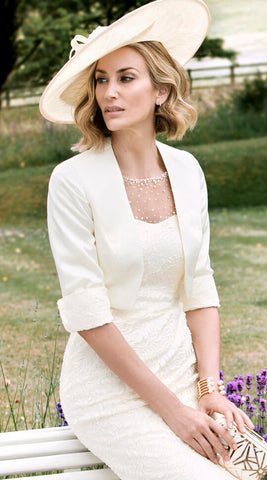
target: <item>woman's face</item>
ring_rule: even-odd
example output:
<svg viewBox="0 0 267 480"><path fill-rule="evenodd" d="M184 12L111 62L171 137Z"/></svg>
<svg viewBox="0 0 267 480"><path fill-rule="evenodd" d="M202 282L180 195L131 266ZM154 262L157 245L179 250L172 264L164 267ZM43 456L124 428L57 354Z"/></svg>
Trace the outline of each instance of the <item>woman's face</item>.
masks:
<svg viewBox="0 0 267 480"><path fill-rule="evenodd" d="M96 80L96 98L98 105L101 110L107 128L112 132L117 132L121 130L135 130L140 128L144 129L154 127L154 117L155 107L159 91L153 87L149 73L143 58L138 52L131 48L127 47L123 47L99 59L97 64L95 76Z"/></svg>

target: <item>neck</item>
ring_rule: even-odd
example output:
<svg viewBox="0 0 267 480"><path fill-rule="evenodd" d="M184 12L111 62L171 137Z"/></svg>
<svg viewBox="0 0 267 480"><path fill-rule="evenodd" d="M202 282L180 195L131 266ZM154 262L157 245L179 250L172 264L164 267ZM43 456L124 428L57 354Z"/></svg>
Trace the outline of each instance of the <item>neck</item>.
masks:
<svg viewBox="0 0 267 480"><path fill-rule="evenodd" d="M131 132L114 132L112 135L112 145L114 153L122 173L125 176L135 178L142 178L159 175L165 171L165 167L157 148L154 135L144 135L143 131L138 134Z"/></svg>

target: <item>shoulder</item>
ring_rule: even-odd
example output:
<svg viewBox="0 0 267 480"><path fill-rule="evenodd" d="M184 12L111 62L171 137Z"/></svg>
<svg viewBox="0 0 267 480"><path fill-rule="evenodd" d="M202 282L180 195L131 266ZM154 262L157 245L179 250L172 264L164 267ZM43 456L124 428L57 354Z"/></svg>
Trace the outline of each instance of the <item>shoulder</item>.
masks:
<svg viewBox="0 0 267 480"><path fill-rule="evenodd" d="M75 155L57 165L53 170L51 175L51 179L59 177L71 176L74 175L75 177L87 167L91 164L98 155L93 149L91 149L84 152Z"/></svg>
<svg viewBox="0 0 267 480"><path fill-rule="evenodd" d="M95 172L99 170L103 165L103 161L111 150L111 146L107 144L104 150L100 152L96 152L94 148L88 150L84 152L75 155L59 164L54 168L50 177L49 186L49 190L55 186L64 186L64 188L70 188L82 192L85 187L93 181Z"/></svg>

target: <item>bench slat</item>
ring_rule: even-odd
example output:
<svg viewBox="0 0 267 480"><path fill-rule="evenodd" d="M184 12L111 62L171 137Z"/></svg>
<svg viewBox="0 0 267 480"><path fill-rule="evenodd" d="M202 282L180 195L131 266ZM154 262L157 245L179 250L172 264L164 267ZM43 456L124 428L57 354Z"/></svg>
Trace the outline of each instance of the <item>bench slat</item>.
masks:
<svg viewBox="0 0 267 480"><path fill-rule="evenodd" d="M20 431L4 432L0 434L0 446L15 445L22 443L30 443L52 441L70 439L76 439L76 437L72 431L67 425L66 427L55 427L39 429L31 430Z"/></svg>
<svg viewBox="0 0 267 480"><path fill-rule="evenodd" d="M91 453L87 451L82 453L72 453L65 455L55 455L32 458L33 459L27 458L8 460L2 460L0 463L0 475L13 475L27 473L47 472L55 470L62 470L76 468L88 467L94 465L103 465L103 462L98 459Z"/></svg>
<svg viewBox="0 0 267 480"><path fill-rule="evenodd" d="M82 445L78 439L73 440L55 441L50 442L23 444L15 445L11 445L4 447L0 447L0 460L4 460L34 457L39 457L51 455L66 454L71 453L82 452L86 452L89 450L84 446Z"/></svg>
<svg viewBox="0 0 267 480"><path fill-rule="evenodd" d="M74 472L68 472L57 474L53 474L48 476L46 475L41 475L37 477L36 476L37 480L119 480L119 477L116 475L109 469L99 470L84 471ZM33 480L33 477L23 477L23 480ZM17 479L11 478L8 480L19 480Z"/></svg>

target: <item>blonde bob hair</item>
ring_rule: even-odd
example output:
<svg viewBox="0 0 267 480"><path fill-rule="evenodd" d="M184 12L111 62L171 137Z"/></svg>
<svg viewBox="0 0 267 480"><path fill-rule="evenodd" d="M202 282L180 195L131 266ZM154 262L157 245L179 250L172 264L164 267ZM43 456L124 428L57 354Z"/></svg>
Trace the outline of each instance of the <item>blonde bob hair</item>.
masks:
<svg viewBox="0 0 267 480"><path fill-rule="evenodd" d="M197 116L195 109L186 101L188 97L188 86L189 84L186 73L182 67L168 52L162 43L154 41L146 41L126 45L141 54L144 59L150 75L153 86L158 89L164 86L169 86L170 90L167 100L160 106L155 106L155 134L163 133L167 133L167 139L181 139L188 128L192 128L196 122ZM107 129L100 109L98 106L95 95L95 73L97 62L95 62L86 69L87 81L87 93L77 100L77 104L74 115L75 123L81 131L84 137L72 148L80 152L94 146L98 150L102 150L105 145L107 137L111 136L111 132Z"/></svg>

